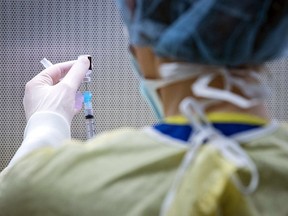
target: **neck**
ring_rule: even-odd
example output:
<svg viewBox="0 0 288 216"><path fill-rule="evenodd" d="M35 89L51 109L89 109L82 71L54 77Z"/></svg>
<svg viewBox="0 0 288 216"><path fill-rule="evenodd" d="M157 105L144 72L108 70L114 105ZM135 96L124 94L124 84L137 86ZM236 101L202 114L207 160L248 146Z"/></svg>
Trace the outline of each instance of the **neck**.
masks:
<svg viewBox="0 0 288 216"><path fill-rule="evenodd" d="M201 101L201 99L196 97L191 91L191 87L196 79L191 79L180 82L172 84L159 90L159 93L162 100L165 116L167 117L181 114L179 110L179 105L182 100L187 97L192 97L197 100ZM252 115L269 120L269 117L264 105L264 102L250 108L244 109L237 106L233 104L226 102L220 102L209 106L206 110L206 114L214 112L229 112L249 114ZM222 88L224 82L219 79L221 78L216 78L210 85L216 88ZM236 89L231 89L235 94L239 94L241 95L240 91Z"/></svg>
<svg viewBox="0 0 288 216"><path fill-rule="evenodd" d="M169 85L158 90L158 92L162 101L165 116L167 117L181 114L179 110L179 105L182 100L186 97L191 96L197 99L193 94L191 90L191 86L194 83L195 79L191 79ZM160 75L159 70L160 65L167 63L176 62L169 59L163 58L155 56L151 48L147 47L130 47L132 52L136 58L139 64L139 66L144 76L149 79L159 79ZM243 113L248 114L255 115L262 118L269 119L263 103L248 109L243 109L232 104L226 102L222 102L211 106L206 110L206 113L213 112L230 112ZM262 66L243 66L236 69L229 69L229 73L242 74L242 78L247 82L256 82L250 77L245 75L249 73L250 68L251 70L260 71L262 68ZM194 64L191 68L191 71L196 70L200 70L204 72L211 72L214 70L218 72L219 68L206 65L197 65L197 69ZM223 89L223 79L218 77L211 82L211 86L217 88ZM241 95L241 91L232 88L232 92Z"/></svg>

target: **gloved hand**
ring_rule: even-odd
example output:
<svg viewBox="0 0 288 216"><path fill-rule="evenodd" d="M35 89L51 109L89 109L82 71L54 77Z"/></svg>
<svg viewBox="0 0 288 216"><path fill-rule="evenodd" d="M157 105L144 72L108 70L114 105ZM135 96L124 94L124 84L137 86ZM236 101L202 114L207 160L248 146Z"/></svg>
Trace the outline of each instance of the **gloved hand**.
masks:
<svg viewBox="0 0 288 216"><path fill-rule="evenodd" d="M74 116L79 110L75 108L75 96L78 89L89 67L89 61L87 57L83 56L76 61L72 61L56 64L42 71L26 84L25 93L23 101L27 121L35 112L53 112L58 114L64 117L67 121L69 126ZM63 79L60 81L61 77Z"/></svg>

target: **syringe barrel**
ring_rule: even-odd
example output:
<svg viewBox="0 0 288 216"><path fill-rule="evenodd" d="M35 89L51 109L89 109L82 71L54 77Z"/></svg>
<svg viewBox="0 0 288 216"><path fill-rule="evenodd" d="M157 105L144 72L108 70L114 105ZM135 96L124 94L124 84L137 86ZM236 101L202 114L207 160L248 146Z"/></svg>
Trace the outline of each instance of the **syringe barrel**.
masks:
<svg viewBox="0 0 288 216"><path fill-rule="evenodd" d="M94 117L88 118L86 116L86 129L87 139L90 139L94 137L96 133L95 126L95 124Z"/></svg>
<svg viewBox="0 0 288 216"><path fill-rule="evenodd" d="M84 103L84 108L86 123L86 127L87 139L91 139L96 133L95 128L95 124L93 112L92 105L91 101L89 102Z"/></svg>

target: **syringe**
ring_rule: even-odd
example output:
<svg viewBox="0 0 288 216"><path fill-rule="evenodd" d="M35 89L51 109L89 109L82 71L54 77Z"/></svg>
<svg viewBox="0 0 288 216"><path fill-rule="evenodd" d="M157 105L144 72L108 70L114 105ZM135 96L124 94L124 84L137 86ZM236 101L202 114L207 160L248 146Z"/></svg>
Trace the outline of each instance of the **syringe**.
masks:
<svg viewBox="0 0 288 216"><path fill-rule="evenodd" d="M96 133L95 128L95 124L93 112L92 103L91 104L92 95L90 91L86 91L83 93L84 99L84 110L86 122L86 129L87 139L90 139L95 136Z"/></svg>
<svg viewBox="0 0 288 216"><path fill-rule="evenodd" d="M88 92L88 83L92 82L91 81L91 77L90 76L92 72L92 60L91 56L87 55L88 60L89 58L90 64L89 68L83 80L83 82L85 85L85 90L83 94L84 104L84 110L86 122L86 129L87 139L91 139L96 133L95 126L95 122L93 112L92 104L91 100L92 98L92 94L89 90ZM47 68L53 65L50 61L45 58L44 58L39 62L46 68Z"/></svg>
<svg viewBox="0 0 288 216"><path fill-rule="evenodd" d="M92 104L91 100L92 98L92 94L88 89L88 83L92 82L91 81L91 77L90 76L92 72L92 58L91 56L87 56L90 62L89 70L87 72L83 80L83 82L85 85L85 90L83 94L84 100L84 111L86 122L86 129L87 139L90 139L95 136L96 132L95 127L95 122L93 112Z"/></svg>

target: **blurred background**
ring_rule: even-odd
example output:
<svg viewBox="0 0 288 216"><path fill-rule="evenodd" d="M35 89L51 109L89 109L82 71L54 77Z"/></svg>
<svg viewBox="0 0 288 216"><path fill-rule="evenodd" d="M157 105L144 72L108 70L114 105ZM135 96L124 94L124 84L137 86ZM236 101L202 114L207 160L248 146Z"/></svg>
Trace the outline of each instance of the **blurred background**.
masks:
<svg viewBox="0 0 288 216"><path fill-rule="evenodd" d="M137 77L132 73L129 56L127 51L128 41L124 35L123 24L116 7L114 0L0 0L0 20L1 24L0 41L0 136L0 171L7 165L21 143L26 122L22 102L25 84L40 71L44 69L40 62L44 57L54 63L75 59L81 54L90 54L93 58L94 67L90 89L93 94L93 105L96 122L97 133L125 126L138 128L155 122L154 116L145 101L139 95ZM267 106L273 117L281 121L287 120L288 108L288 98L287 94L288 80L286 73L288 66L287 60L282 59L267 63L268 77L264 81L268 89L268 84L276 90L270 91L267 101ZM84 115L81 111L72 122L72 138L85 140L86 136Z"/></svg>

